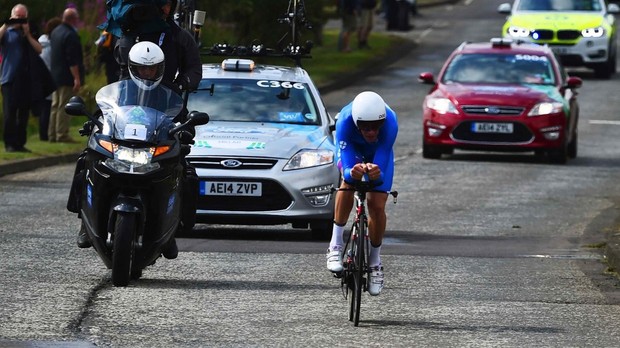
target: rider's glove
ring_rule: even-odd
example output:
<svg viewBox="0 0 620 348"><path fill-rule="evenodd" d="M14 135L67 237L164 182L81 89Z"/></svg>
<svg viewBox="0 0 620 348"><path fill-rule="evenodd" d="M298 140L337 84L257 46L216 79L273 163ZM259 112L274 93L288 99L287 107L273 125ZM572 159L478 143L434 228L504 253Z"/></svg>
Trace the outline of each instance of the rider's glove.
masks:
<svg viewBox="0 0 620 348"><path fill-rule="evenodd" d="M177 78L175 79L174 84L182 91L187 91L189 88L190 82L189 77L179 74Z"/></svg>

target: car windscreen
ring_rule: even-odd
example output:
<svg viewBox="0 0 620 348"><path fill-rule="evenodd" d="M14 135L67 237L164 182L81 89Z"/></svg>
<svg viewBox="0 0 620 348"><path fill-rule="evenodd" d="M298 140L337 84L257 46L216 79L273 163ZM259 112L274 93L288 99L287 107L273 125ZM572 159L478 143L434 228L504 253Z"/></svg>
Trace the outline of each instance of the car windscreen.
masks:
<svg viewBox="0 0 620 348"><path fill-rule="evenodd" d="M499 84L530 84L551 85L555 85L555 76L553 67L547 56L541 55L519 54L461 54L454 57L447 67L441 80L443 84L456 83Z"/></svg>
<svg viewBox="0 0 620 348"><path fill-rule="evenodd" d="M597 0L521 0L516 10L523 11L602 11L601 1Z"/></svg>
<svg viewBox="0 0 620 348"><path fill-rule="evenodd" d="M321 121L313 98L307 84L297 82L266 80L238 79L202 79L198 89L190 94L187 109L208 112L211 121L260 122L286 123L308 125L319 125Z"/></svg>

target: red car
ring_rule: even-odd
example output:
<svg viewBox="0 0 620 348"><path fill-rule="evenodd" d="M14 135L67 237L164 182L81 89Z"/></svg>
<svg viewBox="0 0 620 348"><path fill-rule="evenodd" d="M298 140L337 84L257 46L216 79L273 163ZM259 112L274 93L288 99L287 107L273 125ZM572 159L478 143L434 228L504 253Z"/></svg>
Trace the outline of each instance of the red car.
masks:
<svg viewBox="0 0 620 348"><path fill-rule="evenodd" d="M583 85L579 77L569 77L561 64L549 47L507 39L493 39L489 42L475 43L463 43L452 53L442 68L436 80L431 72L420 73L419 81L433 85L423 104L423 158L439 159L442 154L452 154L455 149L490 151L532 151L538 154L548 154L550 162L561 164L577 155L577 129L579 113L576 89Z"/></svg>

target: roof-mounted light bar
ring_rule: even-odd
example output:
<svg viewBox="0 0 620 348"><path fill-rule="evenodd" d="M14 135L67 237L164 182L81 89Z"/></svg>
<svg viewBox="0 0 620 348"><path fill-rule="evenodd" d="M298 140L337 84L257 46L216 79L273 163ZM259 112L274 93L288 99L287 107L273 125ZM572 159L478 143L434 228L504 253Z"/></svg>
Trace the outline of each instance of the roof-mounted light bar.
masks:
<svg viewBox="0 0 620 348"><path fill-rule="evenodd" d="M253 71L255 66L255 61L248 59L238 59L230 58L223 61L221 65L223 70L228 71Z"/></svg>

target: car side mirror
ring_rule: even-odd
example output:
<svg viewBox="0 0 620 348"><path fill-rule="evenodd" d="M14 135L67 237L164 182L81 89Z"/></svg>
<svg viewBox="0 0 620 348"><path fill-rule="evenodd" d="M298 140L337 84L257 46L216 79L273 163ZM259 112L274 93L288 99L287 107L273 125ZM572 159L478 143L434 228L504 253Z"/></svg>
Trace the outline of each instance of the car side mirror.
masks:
<svg viewBox="0 0 620 348"><path fill-rule="evenodd" d="M428 72L424 72L420 74L418 78L418 81L425 84L435 84L434 77L432 73Z"/></svg>
<svg viewBox="0 0 620 348"><path fill-rule="evenodd" d="M500 14L504 14L509 15L511 12L512 8L510 3L503 3L499 5L497 10Z"/></svg>
<svg viewBox="0 0 620 348"><path fill-rule="evenodd" d="M579 88L582 86L583 82L581 78L574 76L570 76L567 80L566 86L570 89L574 89Z"/></svg>

